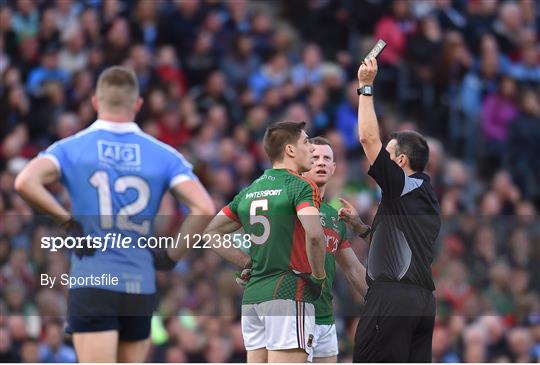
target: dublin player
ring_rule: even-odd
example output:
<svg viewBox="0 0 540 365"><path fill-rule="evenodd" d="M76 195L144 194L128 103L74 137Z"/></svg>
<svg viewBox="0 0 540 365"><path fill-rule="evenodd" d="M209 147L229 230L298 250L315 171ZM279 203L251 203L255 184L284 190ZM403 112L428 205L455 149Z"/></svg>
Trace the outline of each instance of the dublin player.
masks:
<svg viewBox="0 0 540 365"><path fill-rule="evenodd" d="M133 243L139 237L150 236L163 194L169 191L190 209L191 215L183 222L181 230L184 235L200 233L209 221L204 219L214 213L213 203L207 192L192 171L192 167L178 151L144 133L133 120L142 105L137 78L133 71L124 67L114 66L105 70L98 79L95 96L91 99L99 118L91 126L73 136L58 141L26 166L15 181L15 188L31 206L48 215L65 228L70 235L98 237L102 238L121 234L132 238ZM151 319L155 304L155 270L173 265L187 249L182 245L155 253L146 249L135 247L100 250L87 246L74 249L71 261L70 277L78 280L69 288L68 303L68 332L72 333L79 362L141 362L145 360L150 344L149 338ZM71 201L71 213L58 203L45 186L58 180L67 188ZM116 277L116 281L97 282L89 279L106 273Z"/></svg>
<svg viewBox="0 0 540 365"><path fill-rule="evenodd" d="M320 196L318 187L312 182L298 174L311 170L313 149L304 130L305 123L281 122L268 127L263 141L265 150L273 166L234 198L212 221L205 232L214 236L228 234L242 228L247 234L251 234L251 245L248 255L238 249L221 247L217 241L210 241L211 247L224 258L240 267L251 268L251 275L244 292L242 304L242 329L248 362L305 362L312 351L315 328L315 311L313 303L320 295L325 278L324 262L325 258L325 238L319 217Z"/></svg>
<svg viewBox="0 0 540 365"><path fill-rule="evenodd" d="M326 202L324 198L326 187L334 173L336 165L334 161L333 151L328 140L321 137L316 137L310 140L314 147L313 158L313 165L310 171L303 174L317 184L322 198L320 209L321 222L326 236L326 251L325 270L327 279L320 298L315 302L316 322L316 327L313 345L313 362L328 362L333 363L337 362L338 348L336 329L333 313L332 292L332 286L337 263L343 271L350 287L362 297L366 295L367 287L365 280L365 269L359 261L346 238L346 221L359 236L366 237L371 229L360 220L356 211L347 201L340 199L345 206L338 211Z"/></svg>

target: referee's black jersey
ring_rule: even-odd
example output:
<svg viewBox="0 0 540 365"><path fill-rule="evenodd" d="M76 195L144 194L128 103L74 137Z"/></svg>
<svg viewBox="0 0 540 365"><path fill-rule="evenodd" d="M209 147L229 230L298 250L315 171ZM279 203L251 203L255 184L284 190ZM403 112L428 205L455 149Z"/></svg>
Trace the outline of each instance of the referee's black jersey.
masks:
<svg viewBox="0 0 540 365"><path fill-rule="evenodd" d="M373 232L369 250L366 277L369 286L375 281L388 281L405 282L419 285L431 291L435 290L431 272L431 265L434 254L434 245L440 229L440 208L428 176L423 173L416 173L408 177L401 168L390 159L390 155L383 146L376 159L368 172L382 189L382 199L373 222Z"/></svg>

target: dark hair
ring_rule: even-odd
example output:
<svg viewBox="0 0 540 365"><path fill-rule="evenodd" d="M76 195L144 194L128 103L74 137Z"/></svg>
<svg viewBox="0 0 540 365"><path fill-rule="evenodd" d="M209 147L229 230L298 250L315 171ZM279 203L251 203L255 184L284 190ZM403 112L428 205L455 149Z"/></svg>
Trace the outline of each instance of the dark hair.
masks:
<svg viewBox="0 0 540 365"><path fill-rule="evenodd" d="M296 144L297 141L306 124L305 122L284 121L273 124L266 129L263 141L264 150L272 163L282 160L284 156L284 149L287 144Z"/></svg>
<svg viewBox="0 0 540 365"><path fill-rule="evenodd" d="M329 140L325 138L320 136L317 136L312 138L308 141L312 144L317 145L326 145L332 148L332 146Z"/></svg>
<svg viewBox="0 0 540 365"><path fill-rule="evenodd" d="M402 131L398 132L392 133L391 138L397 140L396 151L396 156L403 154L407 156L409 160L411 169L416 172L423 172L429 160L429 148L426 139L419 133L415 131Z"/></svg>

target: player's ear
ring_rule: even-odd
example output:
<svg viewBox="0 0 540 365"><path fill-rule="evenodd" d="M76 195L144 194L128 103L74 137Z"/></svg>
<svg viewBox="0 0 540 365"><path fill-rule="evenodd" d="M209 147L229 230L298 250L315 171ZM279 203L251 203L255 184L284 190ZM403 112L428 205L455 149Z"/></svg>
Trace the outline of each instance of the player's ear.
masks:
<svg viewBox="0 0 540 365"><path fill-rule="evenodd" d="M135 103L135 113L138 113L142 107L142 106L144 102L143 98L139 97L138 97Z"/></svg>
<svg viewBox="0 0 540 365"><path fill-rule="evenodd" d="M99 112L98 103L96 95L93 95L91 98L91 102L93 109L97 112Z"/></svg>
<svg viewBox="0 0 540 365"><path fill-rule="evenodd" d="M285 152L288 156L293 157L294 157L295 153L295 150L293 145L291 144L287 144L285 147Z"/></svg>

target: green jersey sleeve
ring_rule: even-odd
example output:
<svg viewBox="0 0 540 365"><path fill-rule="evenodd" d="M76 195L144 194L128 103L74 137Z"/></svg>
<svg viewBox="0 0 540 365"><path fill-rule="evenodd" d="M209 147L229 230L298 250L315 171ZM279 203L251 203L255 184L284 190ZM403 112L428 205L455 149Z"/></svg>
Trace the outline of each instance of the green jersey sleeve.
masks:
<svg viewBox="0 0 540 365"><path fill-rule="evenodd" d="M238 207L240 203L242 197L244 193L244 189L235 196L231 202L222 209L223 213L230 218L240 223L240 221L238 217Z"/></svg>

